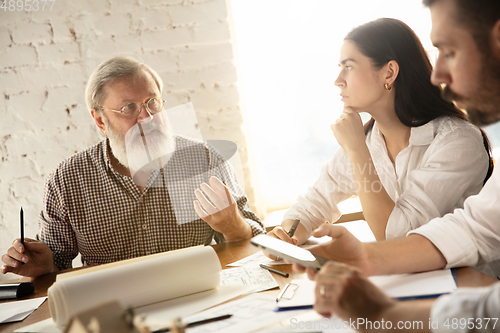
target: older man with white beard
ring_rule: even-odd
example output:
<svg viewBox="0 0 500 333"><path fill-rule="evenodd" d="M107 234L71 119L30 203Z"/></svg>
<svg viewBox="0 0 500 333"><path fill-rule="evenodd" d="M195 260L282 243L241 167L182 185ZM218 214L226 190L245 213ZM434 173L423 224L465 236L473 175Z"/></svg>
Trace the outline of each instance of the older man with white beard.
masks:
<svg viewBox="0 0 500 333"><path fill-rule="evenodd" d="M40 240L25 239L24 246L17 238L3 257L2 273L11 272L25 276L35 277L46 273L71 267L72 260L80 253L84 264L88 265L105 263L202 244L209 244L214 240L218 242L243 240L263 232L263 226L258 217L249 209L246 197L236 180L234 170L221 154L203 142L172 134L163 108L162 81L154 70L132 58L117 57L102 63L92 74L87 85L86 100L95 123L107 139L65 160L51 173L46 183L43 209L39 215Z"/></svg>

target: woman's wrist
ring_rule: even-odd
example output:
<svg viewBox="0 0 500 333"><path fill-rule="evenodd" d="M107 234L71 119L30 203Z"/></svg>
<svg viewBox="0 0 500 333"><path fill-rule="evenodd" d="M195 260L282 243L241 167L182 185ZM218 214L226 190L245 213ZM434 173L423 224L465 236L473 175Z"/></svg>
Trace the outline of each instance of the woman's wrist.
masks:
<svg viewBox="0 0 500 333"><path fill-rule="evenodd" d="M371 159L371 156L368 148L365 142L363 142L363 144L359 146L351 148L348 152L347 150L347 152L351 160L356 159L367 159L365 158Z"/></svg>

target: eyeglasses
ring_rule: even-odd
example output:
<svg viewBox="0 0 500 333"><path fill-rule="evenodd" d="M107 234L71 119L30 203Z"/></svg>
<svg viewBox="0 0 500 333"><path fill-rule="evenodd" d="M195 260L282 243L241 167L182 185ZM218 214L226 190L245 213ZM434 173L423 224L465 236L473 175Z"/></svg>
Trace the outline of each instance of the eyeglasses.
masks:
<svg viewBox="0 0 500 333"><path fill-rule="evenodd" d="M125 118L130 119L137 118L140 113L142 106L144 105L147 111L152 115L163 111L163 105L165 101L161 99L153 98L148 99L145 103L140 104L134 103L130 103L126 105L120 110L116 110L107 108L100 106L99 109L107 110L115 112L122 114Z"/></svg>

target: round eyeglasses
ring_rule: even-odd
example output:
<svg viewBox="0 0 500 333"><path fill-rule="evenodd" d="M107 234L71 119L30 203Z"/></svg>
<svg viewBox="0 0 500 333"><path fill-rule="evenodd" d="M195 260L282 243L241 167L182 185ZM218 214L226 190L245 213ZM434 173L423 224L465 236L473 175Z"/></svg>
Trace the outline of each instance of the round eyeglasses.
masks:
<svg viewBox="0 0 500 333"><path fill-rule="evenodd" d="M142 106L144 105L147 111L152 115L163 111L164 100L153 97L149 99L144 103L140 104L134 103L130 103L126 105L120 110L116 110L107 108L101 106L97 108L99 109L108 110L122 114L125 118L132 119L136 118L139 116Z"/></svg>

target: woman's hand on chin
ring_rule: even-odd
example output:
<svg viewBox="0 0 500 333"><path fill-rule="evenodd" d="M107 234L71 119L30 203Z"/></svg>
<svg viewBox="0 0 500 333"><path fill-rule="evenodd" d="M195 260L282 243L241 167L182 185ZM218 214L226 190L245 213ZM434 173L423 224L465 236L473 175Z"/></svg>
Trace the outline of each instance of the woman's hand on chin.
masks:
<svg viewBox="0 0 500 333"><path fill-rule="evenodd" d="M332 130L338 142L345 151L349 154L352 152L358 151L363 148L366 149L365 135L362 121L359 113L350 107L345 107L343 112L331 127Z"/></svg>

